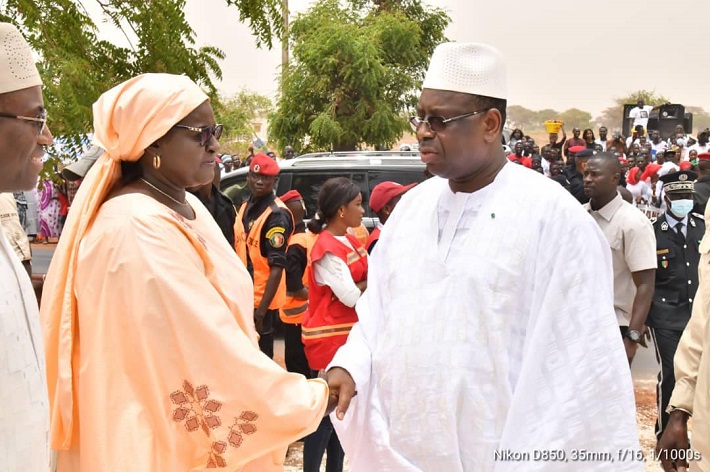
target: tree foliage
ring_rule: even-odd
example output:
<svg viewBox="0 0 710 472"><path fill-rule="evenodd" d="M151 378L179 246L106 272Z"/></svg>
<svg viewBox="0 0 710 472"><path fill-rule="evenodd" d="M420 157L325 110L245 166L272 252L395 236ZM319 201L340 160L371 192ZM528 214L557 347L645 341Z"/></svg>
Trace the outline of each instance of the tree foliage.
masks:
<svg viewBox="0 0 710 472"><path fill-rule="evenodd" d="M216 47L208 46L197 48L195 44L195 34L184 15L185 0L7 0L0 3L0 20L12 22L18 26L40 58L38 65L44 81L44 94L53 133L68 144L61 149L76 157L81 147L81 137L92 130L91 106L102 92L129 78L147 72L160 72L185 74L205 89L216 102L217 94L214 80L222 77L219 61L224 58L224 53ZM273 38L282 35L281 0L225 0L228 5L235 5L242 20L248 20L258 44L271 47ZM115 26L125 34L127 46L120 46L98 38L99 28L84 7L90 3L99 6L103 14L103 20Z"/></svg>
<svg viewBox="0 0 710 472"><path fill-rule="evenodd" d="M216 121L224 125L224 131L220 143L221 147L220 152L228 154L241 154L245 152L249 142L255 134L253 124L256 119L266 117L272 109L272 102L268 97L248 91L242 91L235 96L228 98L221 98L215 109Z"/></svg>
<svg viewBox="0 0 710 472"><path fill-rule="evenodd" d="M270 135L281 149L292 144L299 152L324 149L351 150L363 145L392 146L408 127L406 115L414 106L429 58L435 46L445 40L443 32L450 20L443 10L426 6L419 0L353 0L342 2L335 0L319 0L310 10L292 23L289 35L293 58L282 74L276 110L270 115Z"/></svg>
<svg viewBox="0 0 710 472"><path fill-rule="evenodd" d="M196 49L194 32L184 17L185 0L157 0L145 1L133 0L97 1L103 11L105 19L124 31L129 46L120 46L98 39L98 28L79 0L8 0L0 12L0 18L17 24L33 48L40 56L38 67L43 78L45 100L53 133L69 145L62 148L75 156L81 147L81 137L92 130L91 106L102 92L133 76L148 72L178 73L187 75L213 95L217 93L212 77L222 78L218 61L224 57L222 50L209 46Z"/></svg>
<svg viewBox="0 0 710 472"><path fill-rule="evenodd" d="M574 126L583 129L592 127L591 120L592 117L590 113L576 108L572 108L562 112L551 109L545 109L537 111L528 109L518 105L512 105L507 108L507 112L508 118L513 125L524 130L538 130L543 129L545 120L560 120L565 122L565 129L571 130Z"/></svg>
<svg viewBox="0 0 710 472"><path fill-rule="evenodd" d="M255 37L257 47L265 46L270 50L273 46L273 38L282 38L284 31L282 4L281 0L226 0L226 4L237 6L239 13L241 22L248 22L251 30Z"/></svg>

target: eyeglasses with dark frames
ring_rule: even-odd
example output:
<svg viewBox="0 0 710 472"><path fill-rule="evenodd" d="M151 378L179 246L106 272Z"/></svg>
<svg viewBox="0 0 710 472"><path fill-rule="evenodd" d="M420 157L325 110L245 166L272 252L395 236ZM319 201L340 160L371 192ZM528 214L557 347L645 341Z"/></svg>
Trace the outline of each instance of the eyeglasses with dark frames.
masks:
<svg viewBox="0 0 710 472"><path fill-rule="evenodd" d="M216 140L219 140L223 131L223 125L219 124L209 126L201 127L195 127L184 125L175 125L174 127L188 130L201 133L200 136L200 146L206 146L210 139L214 136Z"/></svg>
<svg viewBox="0 0 710 472"><path fill-rule="evenodd" d="M435 132L440 132L445 130L448 124L459 120L477 115L488 111L490 108L467 113L449 118L445 118L440 116L434 116L426 118L421 118L415 115L408 120L414 132L418 131L422 124L426 123L430 131Z"/></svg>
<svg viewBox="0 0 710 472"><path fill-rule="evenodd" d="M0 117L16 119L30 122L34 122L38 129L38 136L41 136L46 126L47 118L47 111L41 112L39 117L31 117L11 114L5 113L0 112Z"/></svg>

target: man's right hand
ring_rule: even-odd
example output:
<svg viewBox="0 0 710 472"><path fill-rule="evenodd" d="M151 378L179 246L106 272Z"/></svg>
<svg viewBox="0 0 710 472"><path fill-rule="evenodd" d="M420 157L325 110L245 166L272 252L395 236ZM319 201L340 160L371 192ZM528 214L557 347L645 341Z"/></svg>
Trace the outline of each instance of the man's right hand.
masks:
<svg viewBox="0 0 710 472"><path fill-rule="evenodd" d="M689 445L687 427L688 414L679 410L673 410L670 415L669 421L665 429L656 449L656 457L660 458L663 470L667 472L672 471L684 472L687 471L688 463L684 460L674 460L671 458L676 458L685 459L685 451L689 450Z"/></svg>
<svg viewBox="0 0 710 472"><path fill-rule="evenodd" d="M336 416L339 420L343 420L352 398L356 393L356 386L354 381L350 374L345 369L338 367L333 367L327 371L326 378L329 388L331 397L335 397L337 401Z"/></svg>

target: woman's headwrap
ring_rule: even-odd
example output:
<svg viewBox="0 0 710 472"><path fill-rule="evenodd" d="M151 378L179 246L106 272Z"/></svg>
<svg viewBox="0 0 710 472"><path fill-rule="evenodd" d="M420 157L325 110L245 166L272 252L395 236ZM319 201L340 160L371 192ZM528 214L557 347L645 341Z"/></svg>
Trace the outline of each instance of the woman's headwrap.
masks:
<svg viewBox="0 0 710 472"><path fill-rule="evenodd" d="M76 398L73 389L73 372L74 338L77 334L76 319L76 300L74 296L75 267L79 245L86 230L91 224L100 206L121 177L120 161L137 161L149 146L164 135L176 124L209 98L189 77L169 74L144 74L131 79L102 94L93 106L94 122L94 144L105 150L83 180L74 200L46 277L40 310L45 344L47 377L50 406L50 445L54 450L67 449L71 446L76 415L74 405Z"/></svg>
<svg viewBox="0 0 710 472"><path fill-rule="evenodd" d="M627 183L634 185L638 184L639 180L639 176L640 168L638 167L634 167L629 170L627 178Z"/></svg>
<svg viewBox="0 0 710 472"><path fill-rule="evenodd" d="M647 165L647 166L640 179L640 180L645 181L650 181L650 179L658 173L658 171L663 167L659 164L653 163L651 163Z"/></svg>

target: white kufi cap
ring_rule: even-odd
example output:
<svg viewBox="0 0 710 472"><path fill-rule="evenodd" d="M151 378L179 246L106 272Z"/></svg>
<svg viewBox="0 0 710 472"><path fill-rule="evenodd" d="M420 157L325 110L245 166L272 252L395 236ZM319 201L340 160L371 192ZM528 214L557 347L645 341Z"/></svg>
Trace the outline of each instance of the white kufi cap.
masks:
<svg viewBox="0 0 710 472"><path fill-rule="evenodd" d="M479 43L457 43L451 42L438 45L432 56L429 67L424 80L423 88L430 89L451 91L502 99L507 99L507 77L504 59L500 51L488 45Z"/></svg>
<svg viewBox="0 0 710 472"><path fill-rule="evenodd" d="M0 22L0 94L24 89L42 84L31 49L17 28L13 24Z"/></svg>

